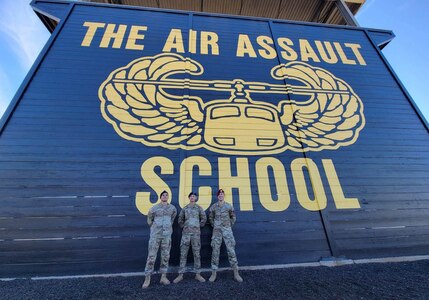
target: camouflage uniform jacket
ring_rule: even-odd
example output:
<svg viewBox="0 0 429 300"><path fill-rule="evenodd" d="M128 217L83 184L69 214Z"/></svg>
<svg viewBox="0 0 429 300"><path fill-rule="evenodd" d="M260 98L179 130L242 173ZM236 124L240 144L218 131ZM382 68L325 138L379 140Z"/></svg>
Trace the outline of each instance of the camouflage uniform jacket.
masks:
<svg viewBox="0 0 429 300"><path fill-rule="evenodd" d="M171 236L172 232L172 226L175 218L177 214L177 209L173 205L169 204L165 205L165 206L160 203L153 206L149 211L147 217L147 222L151 229L151 236Z"/></svg>
<svg viewBox="0 0 429 300"><path fill-rule="evenodd" d="M221 206L220 207L219 202L217 202L210 207L209 214L209 221L212 227L215 228L229 228L233 226L236 220L236 217L232 205L226 202Z"/></svg>
<svg viewBox="0 0 429 300"><path fill-rule="evenodd" d="M207 220L207 218L203 208L197 204L192 205L188 204L181 211L178 218L178 222L181 228L183 228L183 233L195 233L200 234L200 227L204 226Z"/></svg>

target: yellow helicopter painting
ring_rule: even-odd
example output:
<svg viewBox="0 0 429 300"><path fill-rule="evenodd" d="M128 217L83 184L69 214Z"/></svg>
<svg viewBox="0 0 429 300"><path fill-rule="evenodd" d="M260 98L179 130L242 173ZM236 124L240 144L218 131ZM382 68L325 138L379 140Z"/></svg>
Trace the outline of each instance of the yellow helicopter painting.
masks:
<svg viewBox="0 0 429 300"><path fill-rule="evenodd" d="M99 95L103 117L110 123L121 137L130 140L140 142L147 146L158 146L170 149L184 149L189 150L204 148L214 152L229 154L252 155L279 153L288 150L300 152L333 149L353 144L357 139L365 123L362 101L346 82L327 71L302 62L292 62L275 66L271 71L271 76L283 84L272 84L261 82L247 82L241 79L227 80L198 80L189 78L202 75L204 67L196 61L177 54L164 53L149 57L142 57L112 72L99 88ZM219 92L230 92L231 96L227 99L212 100L205 102L201 97L186 95L188 90ZM284 99L275 104L252 99L256 94L283 94ZM305 95L310 97L305 101L294 100L293 95ZM184 73L188 78L182 79L173 78L172 75ZM175 95L170 92L180 89L186 91L181 95ZM298 81L303 85L289 85L288 80Z"/></svg>

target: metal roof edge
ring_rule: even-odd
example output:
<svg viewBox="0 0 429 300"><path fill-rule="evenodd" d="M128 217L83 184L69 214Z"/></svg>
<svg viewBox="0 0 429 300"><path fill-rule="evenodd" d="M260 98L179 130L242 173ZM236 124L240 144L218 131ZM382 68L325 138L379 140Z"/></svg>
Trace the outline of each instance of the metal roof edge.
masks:
<svg viewBox="0 0 429 300"><path fill-rule="evenodd" d="M185 14L199 15L204 16L224 18L242 19L246 20L263 21L267 22L271 21L275 23L281 23L301 25L310 26L316 26L332 28L340 28L350 30L369 30L377 32L381 32L392 33L392 31L390 30L362 27L343 25L338 25L322 23L299 21L288 20L284 19L277 19L258 17L213 13L179 10L158 8L138 6L120 5L114 4L79 1L55 0L33 0L32 3L38 2L66 4L72 4L86 6L105 7L109 8L124 9L129 9L147 11L151 11L168 13Z"/></svg>

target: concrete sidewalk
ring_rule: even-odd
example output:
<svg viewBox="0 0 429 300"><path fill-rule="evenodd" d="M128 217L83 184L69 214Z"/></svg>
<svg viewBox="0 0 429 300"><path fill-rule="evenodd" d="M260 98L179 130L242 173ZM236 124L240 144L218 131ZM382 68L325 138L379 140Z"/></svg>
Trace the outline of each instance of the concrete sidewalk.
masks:
<svg viewBox="0 0 429 300"><path fill-rule="evenodd" d="M219 273L218 280L213 283L200 283L193 279L193 274L189 273L185 274L185 278L181 283L162 286L159 282L160 275L154 275L150 288L144 291L140 288L144 278L140 276L124 277L36 280L25 279L0 282L0 299L7 299L245 299L249 300L262 299L429 299L429 260L422 260L413 262L370 264L355 264L336 267L302 267L268 270L242 271L243 283L233 282L232 271L224 271ZM169 280L173 280L176 274L169 274ZM209 273L203 273L205 278L209 278Z"/></svg>

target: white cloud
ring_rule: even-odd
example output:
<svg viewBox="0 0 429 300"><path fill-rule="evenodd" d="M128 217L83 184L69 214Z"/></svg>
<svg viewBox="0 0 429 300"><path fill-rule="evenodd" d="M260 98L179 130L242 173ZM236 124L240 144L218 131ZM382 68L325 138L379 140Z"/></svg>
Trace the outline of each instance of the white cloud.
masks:
<svg viewBox="0 0 429 300"><path fill-rule="evenodd" d="M33 11L29 4L30 0L0 0L0 8L2 15L0 19L0 49L3 53L0 53L0 116L2 116L24 78L46 42L50 34Z"/></svg>
<svg viewBox="0 0 429 300"><path fill-rule="evenodd" d="M46 29L42 29L40 21L30 7L28 0L20 0L16 1L12 0L3 0L1 6L3 7L2 12L2 17L0 20L0 33L11 48L13 48L18 58L18 61L22 67L26 69L30 68L35 59L48 38L49 34Z"/></svg>
<svg viewBox="0 0 429 300"><path fill-rule="evenodd" d="M0 117L2 116L6 109L9 104L11 97L10 95L14 92L14 87L11 82L7 73L0 68L0 80L1 84L0 95Z"/></svg>

